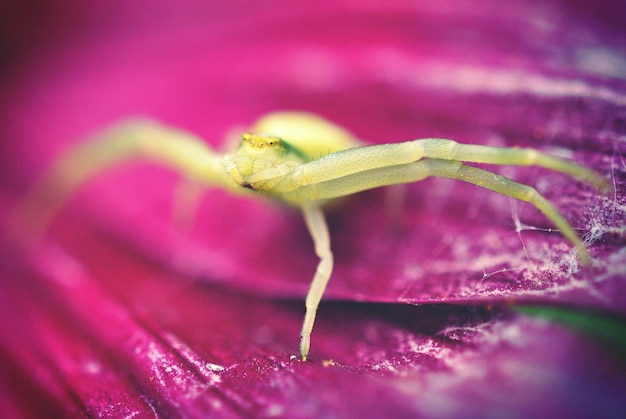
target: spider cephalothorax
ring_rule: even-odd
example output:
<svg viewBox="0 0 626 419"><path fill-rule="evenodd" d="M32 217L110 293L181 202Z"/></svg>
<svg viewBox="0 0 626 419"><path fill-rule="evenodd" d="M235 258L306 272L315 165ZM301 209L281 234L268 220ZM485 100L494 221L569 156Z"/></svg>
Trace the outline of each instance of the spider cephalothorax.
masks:
<svg viewBox="0 0 626 419"><path fill-rule="evenodd" d="M291 169L298 166L306 161L306 157L300 152L279 137L257 134L243 133L240 145L234 153L225 156L224 161L225 169L235 182L245 188L254 190L270 192Z"/></svg>

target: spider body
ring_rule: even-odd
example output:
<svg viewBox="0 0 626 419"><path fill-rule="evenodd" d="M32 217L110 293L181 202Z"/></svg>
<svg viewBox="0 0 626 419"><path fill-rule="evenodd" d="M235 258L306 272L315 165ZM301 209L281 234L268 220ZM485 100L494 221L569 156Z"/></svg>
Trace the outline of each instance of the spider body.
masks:
<svg viewBox="0 0 626 419"><path fill-rule="evenodd" d="M280 138L244 133L239 147L236 152L224 157L224 166L233 181L245 188L258 191L263 191L271 194L273 190L277 190L277 184L284 178L287 173L307 160L303 153Z"/></svg>
<svg viewBox="0 0 626 419"><path fill-rule="evenodd" d="M430 176L461 180L535 205L575 247L578 257L583 264L590 264L590 257L584 245L567 221L554 206L533 188L488 171L466 164L466 162L502 165L539 166L564 173L604 191L609 185L602 176L583 166L550 156L532 149L502 148L462 144L448 139L428 138L396 143L365 146L345 130L315 115L296 112L278 112L262 117L252 128L253 134L245 133L235 151L221 155L209 148L206 143L190 134L149 121L132 121L121 124L79 145L62 156L24 199L18 213L29 221L36 234L42 232L71 192L94 175L117 163L135 158L143 158L155 161L179 171L185 178L201 185L224 188L234 193L265 195L299 208L313 240L319 262L306 298L306 310L300 337L300 357L307 360L316 312L333 269L333 256L330 246L330 238L322 208L325 201L382 186L419 181Z"/></svg>

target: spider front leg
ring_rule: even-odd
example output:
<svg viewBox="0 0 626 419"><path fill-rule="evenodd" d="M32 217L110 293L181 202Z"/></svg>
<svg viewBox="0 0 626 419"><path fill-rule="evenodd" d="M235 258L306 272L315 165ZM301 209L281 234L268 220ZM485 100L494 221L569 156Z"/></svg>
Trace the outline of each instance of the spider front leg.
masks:
<svg viewBox="0 0 626 419"><path fill-rule="evenodd" d="M155 122L144 120L136 120L120 124L82 143L61 156L35 185L21 202L11 222L11 227L20 235L27 234L36 238L41 235L73 192L83 184L95 176L113 166L129 160L140 159L156 162L179 172L185 177L200 184L210 184L236 191L243 192L229 178L223 167L223 156L212 151L205 142L188 133L163 126Z"/></svg>
<svg viewBox="0 0 626 419"><path fill-rule="evenodd" d="M303 206L302 209L303 216L307 227L313 240L316 254L319 258L319 262L308 292L305 303L306 310L301 332L299 350L302 361L306 361L309 352L310 344L310 339L318 307L332 273L333 267L333 255L330 248L330 237L326 221L323 213L320 207L316 204L311 203Z"/></svg>
<svg viewBox="0 0 626 419"><path fill-rule="evenodd" d="M340 151L310 162L299 169L295 176L298 186L304 186L338 178L360 172L415 162L424 158L501 165L537 166L564 173L594 186L602 192L608 191L610 187L609 183L601 176L592 170L580 165L542 153L536 150L527 148L509 148L464 144L449 139L429 138L397 143L357 147Z"/></svg>
<svg viewBox="0 0 626 419"><path fill-rule="evenodd" d="M533 187L519 183L497 174L458 162L434 159L423 161L428 171L431 176L461 180L517 199L522 201L531 203L545 215L548 219L552 221L559 230L561 234L572 242L576 250L579 260L585 265L591 264L591 258L584 244L564 217L554 206Z"/></svg>
<svg viewBox="0 0 626 419"><path fill-rule="evenodd" d="M356 187L369 189L375 184L392 185L390 184L415 182L430 177L440 177L464 181L534 205L550 220L554 223L561 233L574 244L579 258L583 264L588 265L592 261L584 244L564 217L554 206L533 187L516 182L501 175L471 166L458 161L435 159L425 159L411 164L407 164L378 169L359 174L351 175L355 179L344 178L318 185L318 189L322 188L336 192L349 185ZM342 193L349 192L344 189Z"/></svg>
<svg viewBox="0 0 626 419"><path fill-rule="evenodd" d="M590 169L529 149L512 149L460 144L450 140L440 139L426 139L394 144L360 147L342 151L302 165L294 174L289 190L282 194L283 199L292 202L301 202L335 198L382 186L419 181L429 176L443 177L465 181L535 205L542 213L556 225L563 235L573 243L583 264L589 264L591 259L584 245L567 221L554 206L533 188L481 169L466 165L462 161L499 164L535 165L562 172L592 184L601 190L608 189L606 180Z"/></svg>

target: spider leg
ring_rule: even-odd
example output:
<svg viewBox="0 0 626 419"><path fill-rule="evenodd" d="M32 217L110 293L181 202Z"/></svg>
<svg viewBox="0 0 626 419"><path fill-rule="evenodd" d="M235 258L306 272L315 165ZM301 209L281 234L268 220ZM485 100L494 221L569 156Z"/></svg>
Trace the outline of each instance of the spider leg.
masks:
<svg viewBox="0 0 626 419"><path fill-rule="evenodd" d="M453 140L441 139L420 139L407 142L357 147L340 151L310 162L302 166L294 172L293 182L298 185L306 185L325 181L349 175L358 172L415 162L423 158L502 165L537 166L564 173L580 180L591 184L602 191L607 191L609 187L608 181L592 170L580 165L547 155L532 149L491 147L487 146L460 144Z"/></svg>
<svg viewBox="0 0 626 419"><path fill-rule="evenodd" d="M235 191L240 191L229 178L223 166L223 157L210 149L206 143L190 134L146 120L135 120L120 124L82 143L61 156L34 186L20 203L11 222L12 228L35 237L40 236L68 198L78 187L96 175L112 166L133 159L144 159L162 164L179 172L191 180L203 184L208 183Z"/></svg>
<svg viewBox="0 0 626 419"><path fill-rule="evenodd" d="M575 247L579 260L585 265L591 265L591 258L585 246L563 215L542 195L533 187L517 182L500 175L482 169L456 162L433 159L428 160L432 176L449 178L461 180L479 186L522 201L531 203L544 214Z"/></svg>
<svg viewBox="0 0 626 419"><path fill-rule="evenodd" d="M589 264L591 259L584 245L562 214L545 198L533 187L516 182L503 176L456 161L437 159L424 159L413 163L397 165L389 167L374 169L311 185L304 186L299 190L286 194L285 199L304 200L322 200L340 197L365 190L388 185L414 182L422 180L430 176L461 180L535 205L548 219L552 221L564 236L573 243L576 248L578 256L583 264Z"/></svg>
<svg viewBox="0 0 626 419"><path fill-rule="evenodd" d="M306 362L309 352L311 335L318 307L333 270L333 255L330 248L330 238L326 221L323 213L321 209L318 205L312 203L302 206L302 211L304 218L306 224L314 243L316 253L319 258L319 262L313 279L305 301L306 310L301 332L300 337L300 344L299 348L301 359Z"/></svg>
<svg viewBox="0 0 626 419"><path fill-rule="evenodd" d="M441 139L416 140L424 151L424 157L458 161L502 165L531 166L537 166L564 173L584 182L589 183L601 191L606 192L609 187L608 182L596 172L583 166L528 148L509 148L463 144L454 141Z"/></svg>

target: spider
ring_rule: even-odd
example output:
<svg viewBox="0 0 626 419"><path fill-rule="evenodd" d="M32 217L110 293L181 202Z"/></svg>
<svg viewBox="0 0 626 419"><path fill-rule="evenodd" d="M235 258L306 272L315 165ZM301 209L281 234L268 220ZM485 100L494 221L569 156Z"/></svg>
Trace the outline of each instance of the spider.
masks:
<svg viewBox="0 0 626 419"><path fill-rule="evenodd" d="M300 335L299 354L305 362L309 354L311 335L318 307L333 270L333 256L330 245L330 238L322 207L326 201L378 187L419 181L431 176L461 180L535 205L573 245L582 264L589 264L591 259L586 247L560 212L532 187L465 163L479 163L501 165L538 166L564 173L604 191L608 189L608 182L597 173L583 166L550 156L533 149L507 148L463 144L447 139L432 138L378 145L364 145L347 131L317 115L301 112L274 112L260 118L249 133L244 133L239 144L234 151L224 154L215 153L204 141L188 133L145 120L133 120L119 124L83 143L61 156L23 201L22 212L41 210L42 199L53 200L45 206L45 215L39 215L40 229L54 216L69 194L92 176L115 164L134 158L145 158L173 168L194 183L218 187L237 193L268 196L300 209L313 242L319 261L305 301L305 314Z"/></svg>

